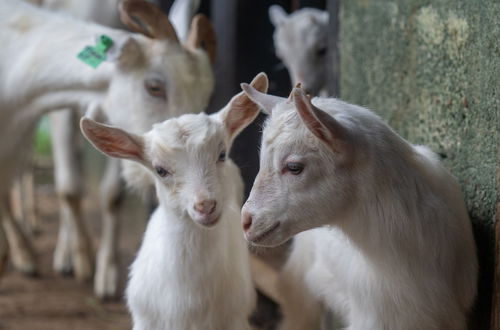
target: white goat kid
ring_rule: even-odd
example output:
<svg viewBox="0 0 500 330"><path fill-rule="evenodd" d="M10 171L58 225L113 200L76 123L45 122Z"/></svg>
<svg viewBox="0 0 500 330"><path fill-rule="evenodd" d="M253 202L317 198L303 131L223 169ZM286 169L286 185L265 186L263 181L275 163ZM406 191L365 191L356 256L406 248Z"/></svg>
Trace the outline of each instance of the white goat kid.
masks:
<svg viewBox="0 0 500 330"><path fill-rule="evenodd" d="M455 179L440 163L437 156L425 147L412 145L395 133L377 116L367 109L334 99L320 98L310 99L300 87L293 90L293 102L260 93L245 85L246 93L270 114L263 133L260 168L249 198L243 208L242 223L247 240L257 245L277 246L295 235L293 250L280 278L284 319L283 329L314 329L318 322L318 300L334 311L347 329L366 330L466 329L466 317L476 295L477 262L471 226L460 189Z"/></svg>
<svg viewBox="0 0 500 330"><path fill-rule="evenodd" d="M274 41L276 56L281 59L287 68L294 86L301 81L303 89L313 95L318 95L321 91L325 91L329 63L327 58L328 32L329 13L315 8L304 8L287 15L283 8L278 5L272 5L269 9L269 13L270 19L275 28L273 37Z"/></svg>
<svg viewBox="0 0 500 330"><path fill-rule="evenodd" d="M243 184L238 168L227 156L232 142L238 133L255 119L259 110L243 92L233 98L226 107L214 114L185 115L154 125L152 130L140 137L84 118L81 123L83 133L96 148L109 156L134 160L146 167L154 177L159 205L149 221L141 248L131 268L130 281L127 290L127 298L134 322L134 329L205 329L210 330L233 329L249 329L248 318L255 304L255 294L250 274L248 250L239 226L240 206L242 202ZM252 83L255 88L266 92L268 83L265 74L259 74Z"/></svg>
<svg viewBox="0 0 500 330"><path fill-rule="evenodd" d="M4 139L9 136L9 143L0 144L0 162L2 166L0 196L4 200L12 178L23 157L23 149L29 150L30 137L34 126L41 114L59 108L83 109L92 104L100 104L110 122L135 132L146 132L152 124L182 113L199 111L204 108L213 89L213 78L209 56L199 47L203 43L207 46L209 54L213 55L213 36L207 18L199 17L193 21L192 34L185 46L181 45L166 16L155 6L142 1L124 1L121 10L122 18L140 34L132 34L76 20L42 10L18 1L7 0L0 3L0 39L4 46L0 59L0 131ZM77 278L85 280L92 276L93 270L91 243L85 231L80 214L80 199L69 196L67 206L73 234L67 240L71 246L71 257ZM86 45L92 44L95 36L108 35L115 41L110 53L110 61L102 63L99 68L94 69L78 60L76 56ZM115 291L114 278L111 275L111 289Z"/></svg>

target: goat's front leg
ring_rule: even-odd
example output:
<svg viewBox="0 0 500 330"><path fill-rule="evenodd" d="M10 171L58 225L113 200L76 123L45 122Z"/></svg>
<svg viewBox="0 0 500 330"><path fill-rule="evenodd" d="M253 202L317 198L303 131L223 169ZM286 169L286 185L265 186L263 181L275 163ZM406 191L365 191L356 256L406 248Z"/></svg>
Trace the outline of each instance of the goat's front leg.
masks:
<svg viewBox="0 0 500 330"><path fill-rule="evenodd" d="M15 180L10 194L11 196L11 201L12 213L14 217L18 221L28 234L33 235L39 231L39 226L36 213L35 193L34 182L34 169L33 164L29 164Z"/></svg>
<svg viewBox="0 0 500 330"><path fill-rule="evenodd" d="M36 205L35 187L34 176L34 164L30 162L30 166L26 168L21 178L21 188L23 199L23 219L31 234L36 234L39 230L39 226Z"/></svg>
<svg viewBox="0 0 500 330"><path fill-rule="evenodd" d="M59 197L60 209L60 225L53 266L55 271L62 274L69 274L74 270L77 279L81 281L90 280L93 274L94 261L91 241L83 220L81 208L82 192L83 188L80 150L78 145L79 133L76 113L68 110L50 113L56 189Z"/></svg>
<svg viewBox="0 0 500 330"><path fill-rule="evenodd" d="M4 212L0 214L3 227L8 245L11 258L13 264L16 269L24 274L33 276L38 274L38 266L34 250L29 241L22 231L18 223L14 220L8 196L2 196L1 207ZM4 256L2 260L2 253L5 253L6 249L1 247L0 250L4 249L4 252L0 251L0 263L4 262L5 258Z"/></svg>
<svg viewBox="0 0 500 330"><path fill-rule="evenodd" d="M102 203L101 207L103 214L103 227L99 250L97 256L97 267L94 282L94 291L96 295L102 299L117 297L119 285L119 268L118 245L119 225L118 214L124 195L124 183L120 176L121 166L120 161L116 159L108 159L105 175L101 187L101 199Z"/></svg>
<svg viewBox="0 0 500 330"><path fill-rule="evenodd" d="M3 225L0 225L0 277L4 272L6 268L8 257L8 245L7 238L4 231ZM3 213L1 209L0 208L0 217L2 217ZM1 204L0 207L1 208Z"/></svg>

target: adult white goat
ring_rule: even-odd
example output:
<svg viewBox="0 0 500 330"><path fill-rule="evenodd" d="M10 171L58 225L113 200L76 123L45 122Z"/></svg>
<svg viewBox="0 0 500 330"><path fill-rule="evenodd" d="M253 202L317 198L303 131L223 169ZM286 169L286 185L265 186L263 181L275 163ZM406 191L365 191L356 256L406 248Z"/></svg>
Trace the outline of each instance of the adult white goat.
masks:
<svg viewBox="0 0 500 330"><path fill-rule="evenodd" d="M141 136L133 134L83 118L81 124L83 133L96 148L109 156L133 160L143 165L154 177L159 205L149 221L141 248L131 268L130 281L127 290L128 305L132 313L135 329L205 329L209 330L230 329L249 329L248 318L255 304L255 294L250 274L248 250L239 226L240 210L243 194L243 184L238 168L227 156L234 138L258 116L259 108L242 92L232 98L226 107L214 114L185 115L154 125L152 130ZM253 87L265 92L268 84L266 74L259 74L252 82Z"/></svg>
<svg viewBox="0 0 500 330"><path fill-rule="evenodd" d="M60 224L57 244L54 252L53 267L57 273L66 274L73 272L73 266L70 239L74 236L79 234L73 231L83 230L86 236L86 228L82 222L82 227L73 227L71 218L82 218L82 214L77 214L73 212L82 212L80 208L72 208L70 203L81 204L84 178L81 153L80 133L78 126L79 113L70 109L58 110L50 113L52 148L53 153L55 186L59 197ZM103 233L98 251L94 281L95 292L102 298L111 296L117 293L118 286L117 255L116 251L118 231L117 211L123 186L120 181L119 170L119 164L115 161L108 161L107 174L103 179L101 187L102 212L104 220ZM89 1L67 0L44 0L39 2L40 6L69 15L81 20L90 21L106 26L116 28L124 27L120 19L118 8L120 0L99 0ZM24 212L29 215L34 212Z"/></svg>
<svg viewBox="0 0 500 330"><path fill-rule="evenodd" d="M5 46L0 56L0 130L3 137L9 137L9 143L0 144L0 161L2 165L0 197L4 198L12 177L23 157L22 148L28 147L32 130L41 113L64 107L80 109L92 104L99 104L111 123L136 132L146 132L152 124L178 114L201 111L205 106L213 89L213 78L209 56L200 48L203 43L213 60L213 31L207 19L200 15L194 19L189 40L185 46L181 45L167 17L155 6L143 1L123 1L121 8L122 20L140 34L132 34L54 14L17 1L8 0L0 2L0 39ZM84 280L90 278L93 272L92 252L89 239L83 228L80 212L80 199L68 193L67 202L70 226L75 229L67 240L71 246L71 257L77 278ZM95 69L81 62L75 57L86 45L94 43L94 37L103 35L110 36L114 43L108 54L109 60ZM116 291L116 265L111 265L105 276L107 283L104 290ZM12 224L11 217L6 216L3 224ZM104 228L117 228L108 224ZM109 248L114 251L115 245Z"/></svg>
<svg viewBox="0 0 500 330"><path fill-rule="evenodd" d="M69 199L81 199L83 187L79 150L77 142L80 136L76 119L77 115L74 111L70 112L59 111L51 113L53 150L54 154L56 186L60 199L60 213L61 223L57 245L54 256L54 267L55 271L63 274L71 272L73 268L69 238L74 235L70 231L80 229L71 227L69 217L82 216L71 213L72 209L68 207ZM94 288L97 295L102 298L114 297L118 292L118 258L119 212L124 193L124 187L120 175L120 162L114 159L109 159L101 187L101 206L103 218L103 229L101 242L97 255L96 270L94 278ZM119 0L98 1L54 0L44 0L42 4L44 7L70 14L80 19L89 20L111 27L123 27L118 14L118 6ZM175 30L183 32L177 36L183 42L187 41L190 24L200 2L196 0L176 0L170 13L169 17ZM180 114L182 110L200 112L203 108L182 107L182 104L169 104L170 109L181 108L176 114ZM172 79L178 79L178 75L174 73L166 73L171 78L170 85L175 88L178 82ZM147 120L163 120L169 117L172 111L162 113L161 117L148 118ZM212 90L207 88L201 98L206 99ZM188 56L176 58L176 61L191 61ZM200 72L212 76L212 70ZM139 114L150 117L147 112L140 112ZM135 126L122 128L135 130ZM191 88L196 88L197 80ZM189 88L185 83L183 88ZM125 113L120 108L119 113ZM195 104L199 100L192 100ZM144 130L135 131L143 133ZM204 79L208 77L198 77Z"/></svg>
<svg viewBox="0 0 500 330"><path fill-rule="evenodd" d="M328 68L327 50L328 40L328 26L329 16L328 12L313 8L304 8L287 15L283 8L278 5L272 5L269 9L269 17L275 28L273 35L276 55L283 61L289 72L293 85L301 82L303 87L309 94L318 95L326 87Z"/></svg>
<svg viewBox="0 0 500 330"><path fill-rule="evenodd" d="M368 329L373 330L466 329L466 317L476 295L477 261L471 225L459 186L454 178L440 163L437 156L425 147L412 145L394 132L377 116L367 109L334 99L318 98L310 99L300 87L292 91L293 101L260 93L247 85L243 87L249 97L270 113L263 133L260 170L242 213L242 223L247 240L257 245L276 246L296 234L292 253L282 272L280 282L285 319L282 329L316 329L320 301L335 312L344 327L354 330Z"/></svg>

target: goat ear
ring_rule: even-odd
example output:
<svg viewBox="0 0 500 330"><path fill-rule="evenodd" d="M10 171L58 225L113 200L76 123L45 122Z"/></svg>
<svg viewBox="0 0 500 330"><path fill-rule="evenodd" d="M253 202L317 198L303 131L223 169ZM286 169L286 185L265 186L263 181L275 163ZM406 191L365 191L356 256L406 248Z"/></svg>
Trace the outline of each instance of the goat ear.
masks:
<svg viewBox="0 0 500 330"><path fill-rule="evenodd" d="M231 140L235 137L259 115L259 109L258 105L251 101L245 92L241 92L233 97L226 107L219 112L219 115L226 129ZM252 81L250 85L257 90L264 92L267 92L268 86L268 79L266 73L259 73Z"/></svg>
<svg viewBox="0 0 500 330"><path fill-rule="evenodd" d="M156 5L143 0L124 0L120 2L119 8L120 18L123 23L132 30L154 39L167 39L175 42L179 42L176 32L169 20L167 15Z"/></svg>
<svg viewBox="0 0 500 330"><path fill-rule="evenodd" d="M330 18L329 12L325 11L323 11L320 16L322 20L324 23L328 23L329 21L329 16Z"/></svg>
<svg viewBox="0 0 500 330"><path fill-rule="evenodd" d="M292 92L295 105L298 113L301 119L308 129L318 138L327 144L336 152L340 152L344 151L344 147L348 136L347 131L337 120L322 110L313 105L309 96L300 88L295 87Z"/></svg>
<svg viewBox="0 0 500 330"><path fill-rule="evenodd" d="M169 19L176 31L179 38L181 42L185 42L187 39L190 27L190 24L192 24L192 20L200 6L202 0L175 0L170 8L168 16Z"/></svg>
<svg viewBox="0 0 500 330"><path fill-rule="evenodd" d="M144 142L142 137L132 134L120 129L106 125L98 123L91 119L83 117L80 122L80 127L83 134L96 149L111 157L117 158L134 160L143 163L145 162L144 149Z"/></svg>
<svg viewBox="0 0 500 330"><path fill-rule="evenodd" d="M128 36L126 38L121 40L115 41L115 43L107 53L107 60L115 63L122 68L128 68L133 67L139 64L143 59L143 53L141 47L135 38Z"/></svg>
<svg viewBox="0 0 500 330"><path fill-rule="evenodd" d="M287 17L287 13L285 11L281 6L277 5L271 5L269 9L269 16L272 23L275 27L279 26L280 25L285 21Z"/></svg>
<svg viewBox="0 0 500 330"><path fill-rule="evenodd" d="M258 90L252 86L242 82L241 87L246 95L249 99L260 107L266 114L270 115L274 107L278 104L285 101L287 99L280 97L263 93Z"/></svg>
<svg viewBox="0 0 500 330"><path fill-rule="evenodd" d="M216 38L214 30L212 25L209 19L205 15L201 14L197 14L193 19L191 26L189 35L186 42L186 47L193 49L203 48L207 53L213 65L215 63L216 51Z"/></svg>

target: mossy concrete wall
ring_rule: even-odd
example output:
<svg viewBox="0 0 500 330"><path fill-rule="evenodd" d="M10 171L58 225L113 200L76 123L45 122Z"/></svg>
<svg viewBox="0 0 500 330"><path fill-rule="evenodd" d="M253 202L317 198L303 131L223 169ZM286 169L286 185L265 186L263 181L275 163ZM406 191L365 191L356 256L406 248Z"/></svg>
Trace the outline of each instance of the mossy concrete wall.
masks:
<svg viewBox="0 0 500 330"><path fill-rule="evenodd" d="M489 329L493 272L495 202L497 198L496 177L498 163L500 120L499 108L500 88L500 3L496 0L394 0L342 0L339 16L340 24L340 97L350 102L367 106L380 114L398 132L413 143L428 145L442 156L444 162L461 184L474 227L481 267L480 289L477 303L471 320L470 329Z"/></svg>

